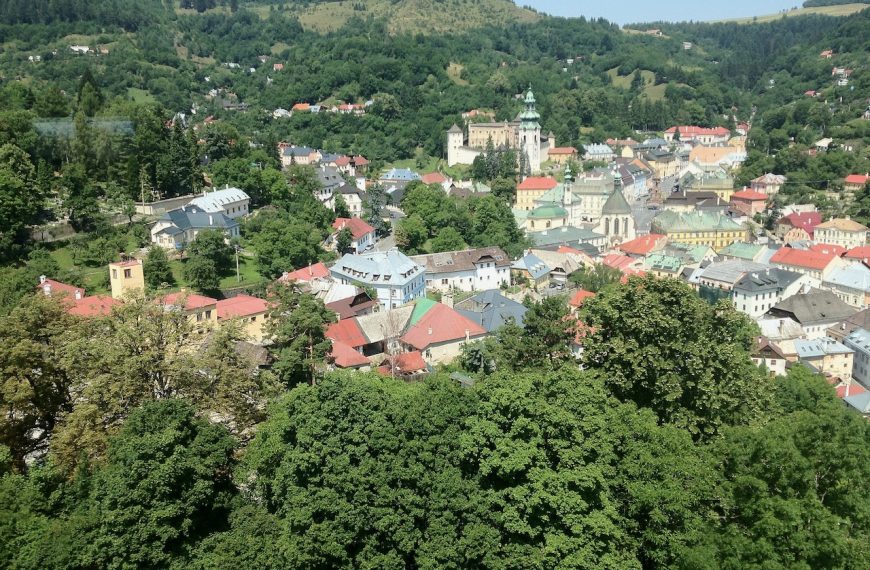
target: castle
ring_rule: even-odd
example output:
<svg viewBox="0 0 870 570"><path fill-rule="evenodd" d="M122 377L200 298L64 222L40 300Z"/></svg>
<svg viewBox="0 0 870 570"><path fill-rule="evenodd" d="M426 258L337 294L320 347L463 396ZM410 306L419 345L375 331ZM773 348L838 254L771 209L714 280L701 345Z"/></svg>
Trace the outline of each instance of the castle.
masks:
<svg viewBox="0 0 870 570"><path fill-rule="evenodd" d="M494 148L518 150L520 162L524 167L524 175L540 173L540 164L548 159L549 150L555 147L555 137L551 131L545 140L541 135L540 116L536 109L536 101L530 86L524 98L525 109L515 121L476 123L469 123L467 142L463 129L455 124L447 131L447 156L448 166L459 164L472 164L476 157L484 154L490 140Z"/></svg>

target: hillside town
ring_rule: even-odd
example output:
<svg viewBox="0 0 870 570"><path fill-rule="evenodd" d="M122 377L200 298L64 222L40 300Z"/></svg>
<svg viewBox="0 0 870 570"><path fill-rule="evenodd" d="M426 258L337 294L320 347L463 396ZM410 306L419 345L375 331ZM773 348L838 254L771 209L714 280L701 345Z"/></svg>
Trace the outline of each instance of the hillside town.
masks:
<svg viewBox="0 0 870 570"><path fill-rule="evenodd" d="M288 267L274 283L315 295L336 317L324 332L333 346L323 364L326 368L369 370L415 380L457 359L464 346L491 335L507 323L521 324L529 302L556 296L574 312L595 292L584 290L575 277L604 266L625 280L642 274L683 281L711 304L724 299L756 322L760 331L752 358L774 375L781 375L798 362L825 376L848 405L870 416L870 250L867 227L845 216L825 219L812 203L775 207L773 199L788 181L785 176L768 173L737 189L732 176L746 155L744 146L751 124L740 124L737 131L680 124L644 141L610 139L578 149L557 147L552 136L542 137L532 89L524 95L525 110L514 123L468 123L465 129L455 125L446 133L447 164L472 161L493 148L517 151L526 169L515 189L511 212L528 245L514 259L499 247L482 247L410 256L396 247L389 230L379 232L365 220L368 188L378 184L391 198L387 227L405 216L399 205L406 188L427 184L450 196L486 195L492 189L470 180L456 180L442 173L392 168L381 173L369 171L367 159L281 142L277 147L284 169L299 165L315 169L319 186L314 197L332 211L340 199L350 214L335 220L323 247L339 254L334 260L303 267ZM220 230L228 243L240 237L240 222L258 215L244 189L228 187L204 191L200 196L141 204L141 210L156 220L150 229L152 246L182 253L203 230ZM156 297L156 302L189 315L198 328L216 327L229 320L242 322L252 344L268 345L269 297L233 291L222 300L185 290ZM36 285L41 295L63 297L70 313L83 317L108 316L114 306L146 290L141 257L109 264L111 295L87 295L83 289L42 276ZM856 172L843 180L846 187L862 188L870 177ZM349 243L339 252L338 235L349 231ZM574 340L574 353L583 354L583 334Z"/></svg>

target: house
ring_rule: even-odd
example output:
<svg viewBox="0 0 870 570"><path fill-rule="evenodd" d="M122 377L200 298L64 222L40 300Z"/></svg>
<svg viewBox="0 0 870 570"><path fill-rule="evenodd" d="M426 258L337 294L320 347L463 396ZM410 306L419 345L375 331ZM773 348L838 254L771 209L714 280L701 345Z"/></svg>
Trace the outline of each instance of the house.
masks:
<svg viewBox="0 0 870 570"><path fill-rule="evenodd" d="M523 326L523 318L528 309L523 304L505 297L496 289L491 289L477 294L456 304L454 308L460 314L483 327L490 334L510 322Z"/></svg>
<svg viewBox="0 0 870 570"><path fill-rule="evenodd" d="M284 64L282 63L274 63L273 66L273 71L275 72L279 72L284 70Z"/></svg>
<svg viewBox="0 0 870 570"><path fill-rule="evenodd" d="M397 377L407 380L416 380L421 379L430 373L432 369L425 361L420 351L410 351L389 356L383 360L382 364L377 368L377 372L385 376Z"/></svg>
<svg viewBox="0 0 870 570"><path fill-rule="evenodd" d="M527 283L530 287L537 288L545 287L549 284L550 272L550 268L539 258L533 254L528 253L513 263L511 267L511 273L514 279L520 283Z"/></svg>
<svg viewBox="0 0 870 570"><path fill-rule="evenodd" d="M356 187L349 184L343 184L332 191L332 196L326 204L329 208L335 211L336 197L340 195L344 201L351 216L355 218L361 217L363 212L363 203L366 197L366 192Z"/></svg>
<svg viewBox="0 0 870 570"><path fill-rule="evenodd" d="M814 240L820 243L838 245L847 249L851 249L857 247L866 245L868 228L860 223L852 220L848 217L842 218L835 218L820 224L815 227Z"/></svg>
<svg viewBox="0 0 870 570"><path fill-rule="evenodd" d="M772 317L791 319L800 325L807 339L815 339L824 337L827 329L834 324L839 322L854 314L856 310L838 298L833 292L813 289L806 293L797 294L783 300L770 309L767 314Z"/></svg>
<svg viewBox="0 0 870 570"><path fill-rule="evenodd" d="M301 102L293 105L291 110L295 112L311 112L311 105L305 102Z"/></svg>
<svg viewBox="0 0 870 570"><path fill-rule="evenodd" d="M453 180L440 172L433 172L424 175L419 179L422 183L427 185L434 184L440 185L445 192L447 192L453 184Z"/></svg>
<svg viewBox="0 0 870 570"><path fill-rule="evenodd" d="M853 370L853 362L855 355L855 350L831 338L824 337L814 340L797 339L793 342L800 362L813 368L822 374L843 380L847 380L851 378Z"/></svg>
<svg viewBox="0 0 870 570"><path fill-rule="evenodd" d="M425 295L425 285L426 272L424 268L396 249L383 252L371 252L358 255L347 253L330 268L330 274L339 283L368 287L376 291L379 303L386 309L394 309Z"/></svg>
<svg viewBox="0 0 870 570"><path fill-rule="evenodd" d="M203 195L192 200L189 204L207 213L222 213L231 219L233 219L245 216L249 213L250 197L242 190L227 185L224 189L217 190L210 192L203 192Z"/></svg>
<svg viewBox="0 0 870 570"><path fill-rule="evenodd" d="M637 258L641 258L646 256L655 250L662 249L665 245L668 239L666 235L653 233L638 237L633 240L621 244L616 248L626 255Z"/></svg>
<svg viewBox="0 0 870 570"><path fill-rule="evenodd" d="M358 351L343 342L330 339L332 344L329 356L329 360L334 367L344 369L356 369L364 371L370 370L371 361Z"/></svg>
<svg viewBox="0 0 870 570"><path fill-rule="evenodd" d="M595 264L590 257L582 253L556 251L545 249L536 249L532 248L529 252L544 262L550 270L550 283L563 285L567 284L568 278L571 274L581 270L587 266L591 267Z"/></svg>
<svg viewBox="0 0 870 570"><path fill-rule="evenodd" d="M572 314L581 308L587 299L593 298L597 295L593 292L582 289L580 289L573 294L569 300L569 305L571 309Z"/></svg>
<svg viewBox="0 0 870 570"><path fill-rule="evenodd" d="M92 51L88 46L82 45L70 45L69 47L72 52L78 54L86 54Z"/></svg>
<svg viewBox="0 0 870 570"><path fill-rule="evenodd" d="M819 281L825 280L831 272L843 264L835 252L803 250L789 247L782 247L774 253L769 261L773 266L807 275Z"/></svg>
<svg viewBox="0 0 870 570"><path fill-rule="evenodd" d="M711 146L697 145L689 152L689 160L694 163L700 166L719 166L729 170L737 167L745 161L747 156L745 148L734 146Z"/></svg>
<svg viewBox="0 0 870 570"><path fill-rule="evenodd" d="M591 256L597 255L599 249L607 246L607 236L587 229L570 226L565 226L557 229L532 232L527 232L527 236L536 248L554 249L560 246L567 246L579 249Z"/></svg>
<svg viewBox="0 0 870 570"><path fill-rule="evenodd" d="M844 267L840 267L832 271L822 282L822 287L833 292L842 300L848 304L859 309L864 309L870 306L870 269L864 263L856 262Z"/></svg>
<svg viewBox="0 0 870 570"><path fill-rule="evenodd" d="M854 358L852 374L853 378L866 389L870 389L870 331L863 328L859 328L854 330L843 339L843 344L854 351Z"/></svg>
<svg viewBox="0 0 870 570"><path fill-rule="evenodd" d="M350 230L351 234L351 242L350 246L353 253L361 253L370 249L376 244L376 230L370 225L360 218L356 217L350 218L336 218L332 225L334 231L330 238L330 242L336 246L339 233L346 228Z"/></svg>
<svg viewBox="0 0 870 570"><path fill-rule="evenodd" d="M279 143L280 156L282 168L288 168L292 165L296 164L301 165L310 165L318 163L322 155L318 150L305 146L300 147L293 145L289 145L285 143ZM295 105L293 111L297 110Z"/></svg>
<svg viewBox="0 0 870 570"><path fill-rule="evenodd" d="M411 257L412 261L424 267L426 272L426 285L428 289L446 292L453 290L468 291L487 290L511 285L511 259L501 248L494 246L488 247L415 256Z"/></svg>
<svg viewBox="0 0 870 570"><path fill-rule="evenodd" d="M730 292L736 283L742 279L747 273L756 273L765 271L768 267L767 266L740 259L727 260L711 263L701 270L698 277L698 286L702 293L705 288L712 290L716 290Z"/></svg>
<svg viewBox="0 0 870 570"><path fill-rule="evenodd" d="M277 280L282 283L301 282L306 282L317 279L324 279L330 276L329 270L323 262L319 262L292 272L285 272Z"/></svg>
<svg viewBox="0 0 870 570"><path fill-rule="evenodd" d="M869 181L870 183L870 174L850 174L844 178L844 191L854 194L862 190Z"/></svg>
<svg viewBox="0 0 870 570"><path fill-rule="evenodd" d="M262 299L248 295L244 294L215 302L218 322L236 319L242 324L246 337L255 342L260 343L266 338L267 334L264 326L268 318L268 313L270 306L268 302Z"/></svg>
<svg viewBox="0 0 870 570"><path fill-rule="evenodd" d="M140 296L144 294L145 289L145 285L143 263L142 259L122 259L122 261L110 263L109 268L111 295L113 299L122 299L133 296Z"/></svg>
<svg viewBox="0 0 870 570"><path fill-rule="evenodd" d="M325 303L325 307L336 313L339 320L347 319L370 314L378 310L380 306L377 300L372 299L366 291L355 287L355 293L349 296L344 296L340 299Z"/></svg>
<svg viewBox="0 0 870 570"><path fill-rule="evenodd" d="M42 275L36 288L43 295L57 299L66 307L69 314L85 318L106 316L111 313L112 308L121 302L109 296L101 295L86 296L84 289L50 279Z"/></svg>
<svg viewBox="0 0 870 570"><path fill-rule="evenodd" d="M791 241L797 241L794 239L788 239L788 236L808 236L803 239L812 239L815 231L815 227L821 223L821 213L816 211L808 212L793 212L781 218L776 222L775 235L786 242Z"/></svg>
<svg viewBox="0 0 870 570"><path fill-rule="evenodd" d="M715 249L723 248L736 241L745 241L747 237L747 230L723 214L697 211L688 213L680 213L666 210L659 213L651 222L651 232L666 235L670 241L675 241L695 245L706 245Z"/></svg>
<svg viewBox="0 0 870 570"><path fill-rule="evenodd" d="M731 298L736 309L756 319L762 316L776 304L798 293L803 289L808 287L810 279L799 273L777 268L766 268L746 273L734 283L731 289Z"/></svg>
<svg viewBox="0 0 870 570"><path fill-rule="evenodd" d="M751 353L752 362L759 366L763 366L774 376L784 376L786 373L786 357L777 345L773 343L767 338L763 336L759 336L753 345Z"/></svg>
<svg viewBox="0 0 870 570"><path fill-rule="evenodd" d="M831 59L833 56L833 50L823 50L820 54L820 58L825 59Z"/></svg>
<svg viewBox="0 0 870 570"><path fill-rule="evenodd" d="M587 161L593 161L610 163L614 159L615 155L612 148L606 144L588 144L583 146L584 153L582 158Z"/></svg>
<svg viewBox="0 0 870 570"><path fill-rule="evenodd" d="M44 274L39 279L39 283L37 287L45 296L65 298L69 300L78 301L85 297L85 289L77 287L47 278Z"/></svg>
<svg viewBox="0 0 870 570"><path fill-rule="evenodd" d="M830 148L830 147L833 142L832 138L827 137L818 140L814 143L815 151L818 152L827 152Z"/></svg>
<svg viewBox="0 0 870 570"><path fill-rule="evenodd" d="M228 239L239 237L240 233L239 224L222 212L216 213L208 213L195 206L189 205L164 213L151 228L151 242L166 249L182 249L195 239L199 232L206 230L218 230L223 232Z"/></svg>
<svg viewBox="0 0 870 570"><path fill-rule="evenodd" d="M525 231L539 231L560 228L568 225L568 220L569 214L566 209L556 204L544 204L536 206L532 211L526 213L522 211L525 215L525 220L522 224L518 222L518 226Z"/></svg>
<svg viewBox="0 0 870 570"><path fill-rule="evenodd" d="M421 352L426 361L431 364L447 364L459 356L462 346L469 342L485 337L488 332L482 326L443 304L436 303L400 337L401 342L410 351L416 350Z"/></svg>
<svg viewBox="0 0 870 570"><path fill-rule="evenodd" d="M866 265L870 265L870 246L860 246L848 250L842 255L843 259L860 261Z"/></svg>
<svg viewBox="0 0 870 570"><path fill-rule="evenodd" d="M748 211L748 216L754 216L762 212L766 209L766 204L769 198L767 194L754 190L744 189L731 195L731 204L744 204Z"/></svg>
<svg viewBox="0 0 870 570"><path fill-rule="evenodd" d="M775 196L780 191L782 187L787 181L787 177L783 175L779 175L771 173L766 173L750 181L750 188L755 191L764 193L771 197Z"/></svg>
<svg viewBox="0 0 870 570"><path fill-rule="evenodd" d="M156 298L155 301L167 310L179 310L189 316L190 321L198 325L217 324L217 300L212 298L196 294L189 293L182 289L181 292L167 294Z"/></svg>
<svg viewBox="0 0 870 570"><path fill-rule="evenodd" d="M576 159L577 155L577 149L573 147L555 147L548 150L548 159L555 164L560 165L566 164L569 160Z"/></svg>
<svg viewBox="0 0 870 570"><path fill-rule="evenodd" d="M347 183L344 178L337 168L323 164L320 164L316 171L319 187L314 196L324 204L330 203L333 199L334 193L341 187Z"/></svg>
<svg viewBox="0 0 870 570"><path fill-rule="evenodd" d="M517 186L516 197L514 208L529 211L533 210L536 206L536 202L544 193L555 188L558 184L554 177L527 177Z"/></svg>
<svg viewBox="0 0 870 570"><path fill-rule="evenodd" d="M664 133L664 139L669 143L676 140L686 143L710 145L726 143L731 135L730 131L723 127L707 128L696 126L676 126L668 128Z"/></svg>

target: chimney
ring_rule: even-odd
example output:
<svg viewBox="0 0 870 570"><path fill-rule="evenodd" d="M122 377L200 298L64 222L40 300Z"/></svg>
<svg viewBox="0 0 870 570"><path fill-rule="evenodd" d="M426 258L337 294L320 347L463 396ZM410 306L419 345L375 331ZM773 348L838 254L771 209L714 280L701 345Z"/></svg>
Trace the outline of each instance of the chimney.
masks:
<svg viewBox="0 0 870 570"><path fill-rule="evenodd" d="M45 282L47 278L45 275L40 275L39 280L40 284L46 283Z"/></svg>
<svg viewBox="0 0 870 570"><path fill-rule="evenodd" d="M209 221L209 226L215 225L214 224L213 217L210 213L208 217Z"/></svg>
<svg viewBox="0 0 870 570"><path fill-rule="evenodd" d="M81 300L82 298L82 293L80 289L76 289L74 295L75 300Z"/></svg>
<svg viewBox="0 0 870 570"><path fill-rule="evenodd" d="M428 328L428 335L432 335L432 328L430 325Z"/></svg>

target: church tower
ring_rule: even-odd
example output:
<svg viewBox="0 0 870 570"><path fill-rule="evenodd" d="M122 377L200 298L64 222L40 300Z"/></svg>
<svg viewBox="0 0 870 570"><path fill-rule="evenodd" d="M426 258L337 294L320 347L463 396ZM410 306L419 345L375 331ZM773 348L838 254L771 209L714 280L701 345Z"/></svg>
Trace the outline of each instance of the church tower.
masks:
<svg viewBox="0 0 870 570"><path fill-rule="evenodd" d="M526 169L532 174L536 174L540 172L541 159L541 127L539 123L540 116L536 109L536 100L529 85L524 101L525 105L525 109L520 116L519 136L520 142L520 151L525 158L526 164Z"/></svg>
<svg viewBox="0 0 870 570"><path fill-rule="evenodd" d="M570 211L573 201L573 188L574 176L569 163L567 164L564 172L563 195L563 207Z"/></svg>
<svg viewBox="0 0 870 570"><path fill-rule="evenodd" d="M459 163L461 148L464 142L464 134L462 129L454 123L451 128L447 131L447 158L448 166L453 166Z"/></svg>
<svg viewBox="0 0 870 570"><path fill-rule="evenodd" d="M614 184L613 190L602 208L602 216L599 226L607 237L610 245L617 245L625 241L630 241L636 237L636 230L631 208L624 196L621 175L617 166L612 173Z"/></svg>

